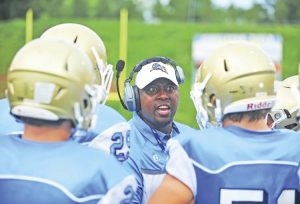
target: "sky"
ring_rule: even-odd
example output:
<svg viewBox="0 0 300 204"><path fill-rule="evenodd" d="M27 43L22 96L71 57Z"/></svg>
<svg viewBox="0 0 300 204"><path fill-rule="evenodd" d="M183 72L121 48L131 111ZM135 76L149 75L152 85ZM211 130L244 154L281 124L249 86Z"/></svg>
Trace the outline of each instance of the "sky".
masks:
<svg viewBox="0 0 300 204"><path fill-rule="evenodd" d="M227 7L231 5L232 4L237 7L238 7L242 8L247 9L251 7L253 3L257 2L260 3L265 1L263 0L212 0L213 3L221 7Z"/></svg>

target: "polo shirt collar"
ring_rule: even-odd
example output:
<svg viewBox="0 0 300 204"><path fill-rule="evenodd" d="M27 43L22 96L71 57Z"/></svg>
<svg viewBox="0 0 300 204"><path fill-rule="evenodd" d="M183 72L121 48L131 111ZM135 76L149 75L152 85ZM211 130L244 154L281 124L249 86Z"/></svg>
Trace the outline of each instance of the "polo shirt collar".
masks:
<svg viewBox="0 0 300 204"><path fill-rule="evenodd" d="M153 134L153 131L155 131L159 137L159 139L165 143L166 143L169 138L177 136L180 132L178 128L174 122L172 122L172 130L170 134L166 134L156 129L152 129L149 125L145 123L139 115L135 112L133 115L132 121L134 125L142 135L152 143L154 144L158 144L158 142Z"/></svg>

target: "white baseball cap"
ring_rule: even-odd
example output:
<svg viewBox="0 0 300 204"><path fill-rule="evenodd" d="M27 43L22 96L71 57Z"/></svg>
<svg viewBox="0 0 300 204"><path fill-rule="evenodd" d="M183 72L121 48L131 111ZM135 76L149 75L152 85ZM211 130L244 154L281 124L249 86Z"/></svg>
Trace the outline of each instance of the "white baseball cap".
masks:
<svg viewBox="0 0 300 204"><path fill-rule="evenodd" d="M140 89L142 89L153 81L159 78L164 78L168 79L173 82L176 86L178 86L178 82L176 78L175 70L173 66L169 64L165 64L161 62L153 62L143 66L139 72L137 74L135 81L136 86Z"/></svg>

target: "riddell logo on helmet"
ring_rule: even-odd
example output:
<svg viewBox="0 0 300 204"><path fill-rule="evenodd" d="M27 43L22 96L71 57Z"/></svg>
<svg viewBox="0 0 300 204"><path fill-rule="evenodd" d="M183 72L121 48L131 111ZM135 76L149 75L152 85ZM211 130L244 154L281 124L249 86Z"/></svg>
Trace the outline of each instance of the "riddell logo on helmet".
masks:
<svg viewBox="0 0 300 204"><path fill-rule="evenodd" d="M272 108L274 104L273 102L260 102L258 103L251 103L247 104L247 108L248 112L250 110L254 110L265 109Z"/></svg>

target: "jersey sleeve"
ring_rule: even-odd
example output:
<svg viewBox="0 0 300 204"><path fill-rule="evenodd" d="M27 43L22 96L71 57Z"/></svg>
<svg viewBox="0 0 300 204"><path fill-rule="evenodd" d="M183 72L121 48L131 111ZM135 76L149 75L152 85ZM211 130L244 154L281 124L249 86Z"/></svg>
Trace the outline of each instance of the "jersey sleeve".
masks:
<svg viewBox="0 0 300 204"><path fill-rule="evenodd" d="M167 150L169 154L169 159L166 166L166 170L169 174L173 176L189 187L195 197L196 196L197 188L196 176L192 162L189 158L187 154L181 146L177 140L171 139L167 142Z"/></svg>
<svg viewBox="0 0 300 204"><path fill-rule="evenodd" d="M114 155L119 161L123 161L127 159L129 154L130 144L130 140L129 136L130 132L130 125L126 122L120 122L122 123L118 123L107 129L99 135L94 138L89 144L89 146L94 148L99 149L107 153L108 154Z"/></svg>

